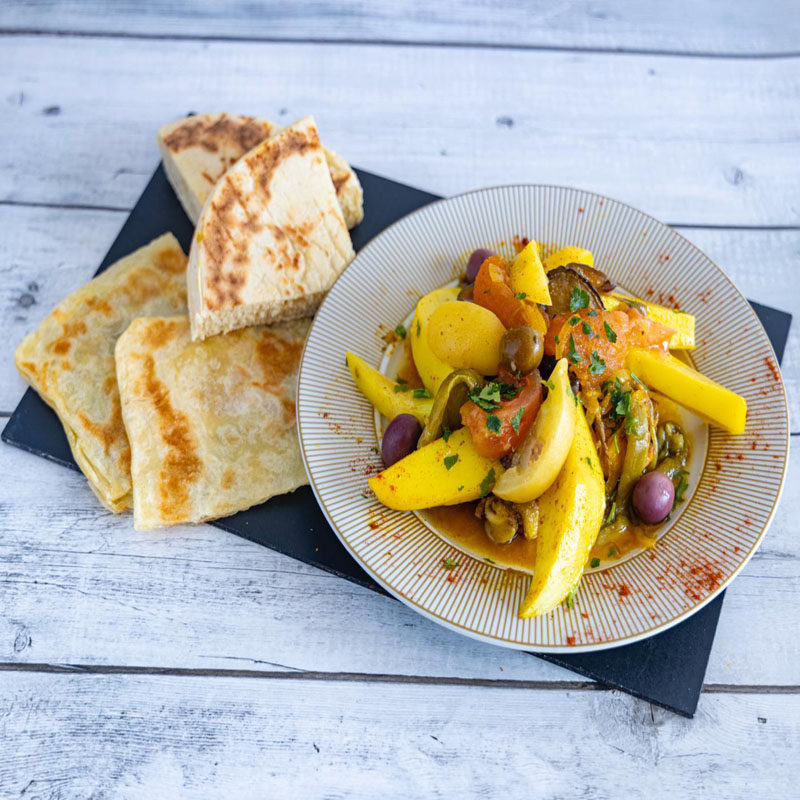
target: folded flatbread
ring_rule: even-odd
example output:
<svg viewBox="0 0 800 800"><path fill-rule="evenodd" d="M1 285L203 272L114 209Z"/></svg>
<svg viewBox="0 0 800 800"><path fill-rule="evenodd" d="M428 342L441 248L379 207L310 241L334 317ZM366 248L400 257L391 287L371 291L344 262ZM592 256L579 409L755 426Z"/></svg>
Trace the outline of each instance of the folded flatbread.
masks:
<svg viewBox="0 0 800 800"><path fill-rule="evenodd" d="M173 234L165 234L116 263L84 286L67 296L17 348L14 360L22 376L56 412L63 426L74 457L96 495L108 509L119 512L131 506L130 450L122 419L115 371L114 348L116 340L133 318L144 315L168 315L186 312L185 274L186 258Z"/></svg>
<svg viewBox="0 0 800 800"><path fill-rule="evenodd" d="M192 338L197 340L242 327L295 319L312 314L355 253L335 195L313 118L307 117L266 140L239 159L219 180L206 201L193 239L187 270L187 290Z"/></svg>
<svg viewBox="0 0 800 800"><path fill-rule="evenodd" d="M295 420L296 379L300 356L310 321L300 320L272 327L247 328L199 342L191 342L188 318L182 317L136 319L117 341L116 360L124 423L131 443L132 459L134 523L139 530L224 517L307 483L300 453Z"/></svg>
<svg viewBox="0 0 800 800"><path fill-rule="evenodd" d="M167 175L182 205L193 223L197 224L204 203L219 178L242 156L265 139L280 133L284 128L265 120L225 113L216 113L188 117L165 125L158 132L158 141ZM323 148L329 171L347 227L352 229L363 220L363 192L357 176L347 162L334 152Z"/></svg>

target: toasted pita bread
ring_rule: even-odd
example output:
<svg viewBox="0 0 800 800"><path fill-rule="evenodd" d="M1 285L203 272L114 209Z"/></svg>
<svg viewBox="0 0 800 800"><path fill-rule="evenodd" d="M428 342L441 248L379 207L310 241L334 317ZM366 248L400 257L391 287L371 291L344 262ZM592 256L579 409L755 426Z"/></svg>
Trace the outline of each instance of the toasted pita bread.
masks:
<svg viewBox="0 0 800 800"><path fill-rule="evenodd" d="M130 450L121 415L119 395L115 374L114 347L117 338L134 317L150 314L167 315L186 312L185 274L186 258L173 234L165 234L116 263L84 286L67 296L17 348L14 360L21 375L57 413L63 425L74 457L101 502L109 509L118 512L131 506Z"/></svg>
<svg viewBox="0 0 800 800"><path fill-rule="evenodd" d="M192 336L196 340L244 327L294 319L313 314L321 300L355 254L334 191L313 120L309 116L252 149L224 174L208 197L196 229L187 269L187 289Z"/></svg>
<svg viewBox="0 0 800 800"><path fill-rule="evenodd" d="M186 317L136 319L116 342L116 362L124 423L131 443L132 459L134 522L136 529L147 529L223 517L262 502L275 495L289 492L307 483L299 448L295 419L296 375L310 321L300 320L272 327L247 328L193 344Z"/></svg>
<svg viewBox="0 0 800 800"><path fill-rule="evenodd" d="M197 224L204 203L219 178L242 156L265 139L280 133L284 128L273 123L251 117L222 113L190 116L163 126L158 132L158 141L167 175L180 201L193 224ZM363 220L363 192L355 172L339 155L323 147L328 166L347 227L352 229Z"/></svg>

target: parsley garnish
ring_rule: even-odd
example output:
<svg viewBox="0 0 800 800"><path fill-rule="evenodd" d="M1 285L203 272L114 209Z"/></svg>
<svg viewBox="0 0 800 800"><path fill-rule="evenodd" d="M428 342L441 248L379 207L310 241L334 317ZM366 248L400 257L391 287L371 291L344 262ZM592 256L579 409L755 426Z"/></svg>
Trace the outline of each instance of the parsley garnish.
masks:
<svg viewBox="0 0 800 800"><path fill-rule="evenodd" d="M560 339L558 335L555 335L554 337L554 341L556 345L560 344Z"/></svg>
<svg viewBox="0 0 800 800"><path fill-rule="evenodd" d="M579 587L576 587L571 590L567 596L566 603L570 609L574 609L574 599Z"/></svg>
<svg viewBox="0 0 800 800"><path fill-rule="evenodd" d="M609 548L608 555L610 557L611 557L618 554L619 551L615 545L613 545Z"/></svg>
<svg viewBox="0 0 800 800"><path fill-rule="evenodd" d="M450 456L446 456L444 459L444 466L448 471L458 462L459 458L459 454L455 454Z"/></svg>
<svg viewBox="0 0 800 800"><path fill-rule="evenodd" d="M573 313L579 309L588 308L590 299L588 292L578 287L574 287L571 292L569 308L571 313Z"/></svg>
<svg viewBox="0 0 800 800"><path fill-rule="evenodd" d="M397 393L405 392L409 391L411 387L409 387L406 380L398 377L396 383L394 387L394 392Z"/></svg>
<svg viewBox="0 0 800 800"><path fill-rule="evenodd" d="M600 357L596 351L592 351L590 359L590 366L589 370L590 374L597 375L602 374L606 368L606 362Z"/></svg>
<svg viewBox="0 0 800 800"><path fill-rule="evenodd" d="M520 292L516 293L516 298L520 300L524 300L527 296L527 293L523 292Z"/></svg>
<svg viewBox="0 0 800 800"><path fill-rule="evenodd" d="M413 396L416 398L430 398L431 396L430 392L425 388L417 388L413 390Z"/></svg>
<svg viewBox="0 0 800 800"><path fill-rule="evenodd" d="M507 399L512 399L518 395L521 389L514 385L500 381L496 383L499 386L502 399L509 400Z"/></svg>
<svg viewBox="0 0 800 800"><path fill-rule="evenodd" d="M494 467L490 469L480 484L480 498L487 496L493 487L496 479Z"/></svg>
<svg viewBox="0 0 800 800"><path fill-rule="evenodd" d="M591 310L588 312L588 316L591 317L596 317L598 316L596 311L595 310Z"/></svg>
<svg viewBox="0 0 800 800"><path fill-rule="evenodd" d="M604 524L611 524L615 520L617 511L616 503L612 501L612 505L608 515L605 520Z"/></svg>
<svg viewBox="0 0 800 800"><path fill-rule="evenodd" d="M593 330L591 326L585 321L583 321L582 326L583 331L589 338L593 338Z"/></svg>
<svg viewBox="0 0 800 800"><path fill-rule="evenodd" d="M598 558L592 558L590 564L591 567L594 568L598 567L600 564L600 559Z"/></svg>
<svg viewBox="0 0 800 800"><path fill-rule="evenodd" d="M497 563L492 559L488 557L484 557L484 561L485 561L493 565Z"/></svg>
<svg viewBox="0 0 800 800"><path fill-rule="evenodd" d="M418 338L420 337L421 333L421 327L420 322L421 321L417 320L416 325L416 334Z"/></svg>
<svg viewBox="0 0 800 800"><path fill-rule="evenodd" d="M607 321L604 321L604 328L606 336L609 342L614 343L617 341L617 335L611 327Z"/></svg>
<svg viewBox="0 0 800 800"><path fill-rule="evenodd" d="M516 397L520 390L512 384L502 382L492 381L484 386L480 389L473 389L468 396L470 400L483 410L489 412L497 410L501 405L501 400L507 400Z"/></svg>
<svg viewBox="0 0 800 800"><path fill-rule="evenodd" d="M442 563L443 569L452 570L458 568L460 564L450 557L442 559Z"/></svg>
<svg viewBox="0 0 800 800"><path fill-rule="evenodd" d="M577 352L573 335L570 333L568 344L568 358L571 363L576 365L581 362L581 355Z"/></svg>
<svg viewBox="0 0 800 800"><path fill-rule="evenodd" d="M587 456L586 459L587 463L590 468L593 468L593 464L591 458Z"/></svg>
<svg viewBox="0 0 800 800"><path fill-rule="evenodd" d="M511 420L511 424L515 432L519 433L520 424L525 410L525 408L521 407Z"/></svg>
<svg viewBox="0 0 800 800"><path fill-rule="evenodd" d="M405 339L407 335L406 328L401 324L399 324L394 331L397 336L401 339Z"/></svg>
<svg viewBox="0 0 800 800"><path fill-rule="evenodd" d="M674 497L675 503L683 501L685 492L688 487L688 482L685 476L689 473L684 470L679 470L679 478L678 485L675 489Z"/></svg>
<svg viewBox="0 0 800 800"><path fill-rule="evenodd" d="M493 433L499 433L502 427L502 424L499 417L494 414L488 413L486 421L486 426L489 431Z"/></svg>
<svg viewBox="0 0 800 800"><path fill-rule="evenodd" d="M573 327L578 324L581 320L578 316L573 316L569 321L569 325Z"/></svg>
<svg viewBox="0 0 800 800"><path fill-rule="evenodd" d="M464 485L462 485L458 487L457 491L461 492L464 488Z"/></svg>
<svg viewBox="0 0 800 800"><path fill-rule="evenodd" d="M541 379L541 383L551 391L555 391L555 387L553 383L549 380Z"/></svg>
<svg viewBox="0 0 800 800"><path fill-rule="evenodd" d="M445 442L447 442L451 436L452 432L446 425L442 424L442 437Z"/></svg>

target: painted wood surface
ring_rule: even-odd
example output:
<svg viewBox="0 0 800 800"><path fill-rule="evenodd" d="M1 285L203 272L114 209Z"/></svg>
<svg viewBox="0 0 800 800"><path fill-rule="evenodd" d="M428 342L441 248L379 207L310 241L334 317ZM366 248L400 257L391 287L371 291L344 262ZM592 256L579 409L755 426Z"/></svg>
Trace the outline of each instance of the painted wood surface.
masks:
<svg viewBox="0 0 800 800"><path fill-rule="evenodd" d="M144 534L99 506L80 475L7 447L0 451L0 797L307 797L512 796L653 797L666 792L690 797L793 796L800 735L799 575L800 456L793 450L786 493L764 545L728 592L697 716L690 722L618 693L594 690L576 675L523 654L490 647L445 632L392 601L205 525ZM312 111L328 144L359 166L443 194L501 182L549 182L580 186L616 196L672 223L713 258L751 298L793 312L798 304L800 116L799 17L785 0L754 3L514 2L242 2L236 0L135 3L0 0L0 340L0 415L10 412L24 387L12 368L11 349L63 295L90 277L157 163L156 126L192 110L231 109L285 122ZM783 364L795 431L800 432L800 334L795 324Z"/></svg>
<svg viewBox="0 0 800 800"><path fill-rule="evenodd" d="M74 37L7 36L0 42L6 67L0 75L0 138L7 143L0 179L0 201L130 208L158 161L154 138L157 127L190 111L243 111L284 123L313 112L325 143L360 167L445 195L504 182L537 182L577 186L621 198L669 223L700 225L798 226L800 212L795 168L800 159L800 71L795 60L706 59L568 52L491 51L451 48L130 40Z"/></svg>
<svg viewBox="0 0 800 800"><path fill-rule="evenodd" d="M502 47L598 48L610 50L666 50L671 52L743 55L797 53L800 28L796 7L790 0L770 0L758 4L747 0L728 0L724 3L698 3L691 0L677 0L671 3L639 2L632 0L559 0L533 0L523 3L512 0L441 0L433 4L424 0L275 0L268 2L221 0L210 4L199 0L156 0L149 2L108 2L104 0L26 0L0 0L0 30L19 30L110 33L128 36L230 38L275 40L368 41L400 42L479 43Z"/></svg>

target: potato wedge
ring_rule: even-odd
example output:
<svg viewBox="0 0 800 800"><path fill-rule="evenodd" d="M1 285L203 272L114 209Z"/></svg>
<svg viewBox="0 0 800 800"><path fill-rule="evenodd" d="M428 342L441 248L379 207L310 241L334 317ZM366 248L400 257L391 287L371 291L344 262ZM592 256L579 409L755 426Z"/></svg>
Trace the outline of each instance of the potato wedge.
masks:
<svg viewBox="0 0 800 800"><path fill-rule="evenodd" d="M474 446L468 428L461 428L451 434L446 442L441 438L417 450L370 479L368 485L382 504L395 510L414 510L443 505L451 505L477 499L490 488L504 470L500 462L485 458L478 453Z"/></svg>
<svg viewBox="0 0 800 800"><path fill-rule="evenodd" d="M471 368L476 370L482 375L496 375L500 362L500 341L506 329L495 314L487 309L474 303L459 302L441 304L430 317L428 327L428 343L435 356L455 368Z"/></svg>
<svg viewBox="0 0 800 800"><path fill-rule="evenodd" d="M560 249L544 259L543 264L546 273L558 267L567 265L574 262L594 266L593 254L590 251L579 247L569 246Z"/></svg>
<svg viewBox="0 0 800 800"><path fill-rule="evenodd" d="M605 503L605 485L596 450L584 414L576 412L575 433L573 443L566 460L554 483L538 500L540 517L533 577L519 611L522 618L542 615L550 611L563 601L579 581L589 554L599 532L603 519Z"/></svg>
<svg viewBox="0 0 800 800"><path fill-rule="evenodd" d="M548 282L539 253L538 246L535 241L530 241L511 263L510 274L511 287L518 296L523 295L525 301L550 305L551 301Z"/></svg>
<svg viewBox="0 0 800 800"><path fill-rule="evenodd" d="M428 343L428 329L429 319L436 309L444 303L456 301L459 292L459 288L441 288L433 291L424 296L418 301L414 317L411 324L410 337L412 353L415 365L425 387L434 396L445 377L452 371L453 367L436 356L432 351Z"/></svg>
<svg viewBox="0 0 800 800"><path fill-rule="evenodd" d="M566 460L574 440L577 411L575 399L570 389L567 359L560 359L549 378L551 388L536 416L533 426L520 450L521 455L527 450L527 463L509 468L495 484L494 493L501 498L516 503L527 503L539 497L553 484Z"/></svg>
<svg viewBox="0 0 800 800"><path fill-rule="evenodd" d="M709 422L737 435L745 431L747 408L745 399L703 375L669 354L653 350L633 349L626 358L627 368L648 386L701 416Z"/></svg>
<svg viewBox="0 0 800 800"><path fill-rule="evenodd" d="M615 292L611 294L603 296L604 307L608 310L616 310L627 306L626 299L641 305L646 309L648 317L676 331L670 342L670 349L695 349L695 317L690 314L672 309L633 297L627 297L621 293Z"/></svg>
<svg viewBox="0 0 800 800"><path fill-rule="evenodd" d="M412 414L424 425L431 411L433 402L432 398L416 398L411 391L396 392L395 388L397 384L369 365L362 359L349 351L346 355L347 365L357 387L367 399L384 416L390 420L402 413Z"/></svg>

